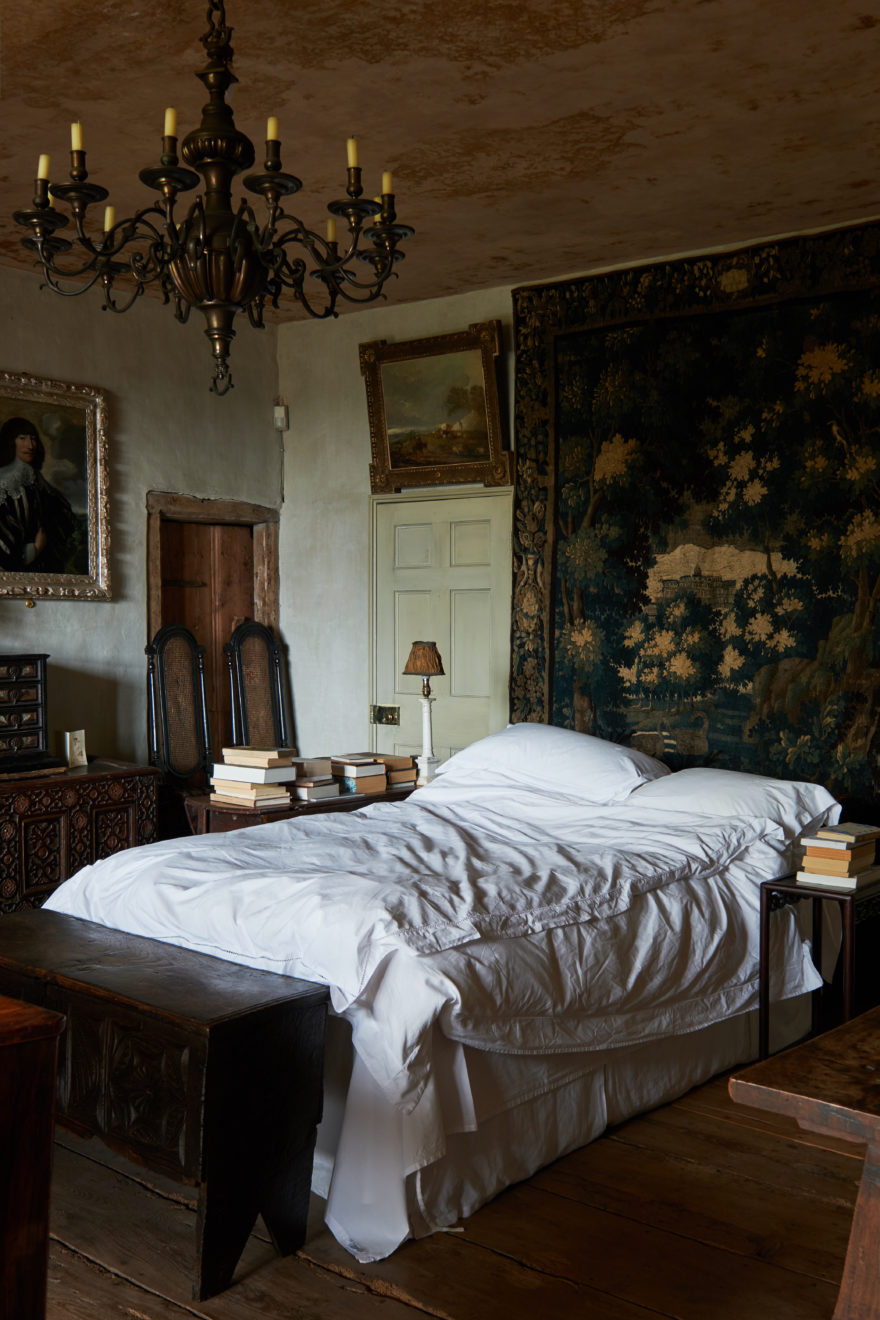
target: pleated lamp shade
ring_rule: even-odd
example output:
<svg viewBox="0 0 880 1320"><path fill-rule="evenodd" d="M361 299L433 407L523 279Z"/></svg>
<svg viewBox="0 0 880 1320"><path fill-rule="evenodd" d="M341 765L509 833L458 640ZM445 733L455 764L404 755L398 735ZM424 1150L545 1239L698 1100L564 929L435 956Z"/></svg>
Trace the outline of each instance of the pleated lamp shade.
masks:
<svg viewBox="0 0 880 1320"><path fill-rule="evenodd" d="M403 675L413 675L423 677L423 696L430 696L430 677L443 675L444 671L441 658L435 642L431 641L414 641L403 671Z"/></svg>
<svg viewBox="0 0 880 1320"><path fill-rule="evenodd" d="M424 677L443 675L444 671L441 658L435 642L415 641L412 645L406 664L402 672L406 675L415 675Z"/></svg>

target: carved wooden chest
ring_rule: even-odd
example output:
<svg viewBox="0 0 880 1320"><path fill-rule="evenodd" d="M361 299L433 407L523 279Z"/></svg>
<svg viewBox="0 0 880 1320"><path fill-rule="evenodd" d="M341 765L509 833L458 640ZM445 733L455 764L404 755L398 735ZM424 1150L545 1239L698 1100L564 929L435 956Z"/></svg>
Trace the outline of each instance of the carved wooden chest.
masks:
<svg viewBox="0 0 880 1320"><path fill-rule="evenodd" d="M157 769L110 761L93 761L87 766L54 773L9 778L0 776L0 915L42 904L54 888L87 864L129 847L154 841L157 834Z"/></svg>
<svg viewBox="0 0 880 1320"><path fill-rule="evenodd" d="M25 911L0 921L0 993L62 1013L67 1022L59 1053L55 1120L79 1134L97 1136L116 1152L199 1191L192 1296L203 1300L226 1287L259 1213L279 1251L288 1255L305 1241L316 1128L321 1116L323 1054L328 995L326 986L259 970L50 911Z"/></svg>

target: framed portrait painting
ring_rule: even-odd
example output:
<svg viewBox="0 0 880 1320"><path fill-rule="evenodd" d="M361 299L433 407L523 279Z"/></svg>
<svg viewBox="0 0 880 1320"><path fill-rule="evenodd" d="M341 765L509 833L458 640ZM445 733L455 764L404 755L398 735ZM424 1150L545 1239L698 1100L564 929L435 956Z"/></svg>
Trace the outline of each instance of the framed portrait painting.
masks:
<svg viewBox="0 0 880 1320"><path fill-rule="evenodd" d="M386 493L406 488L477 482L488 487L512 484L511 454L502 445L497 369L500 346L499 321L471 324L467 330L393 344L377 341L360 345L360 366L365 379L372 454L371 491Z"/></svg>
<svg viewBox="0 0 880 1320"><path fill-rule="evenodd" d="M29 375L0 372L0 597L97 600L110 598L106 403L103 393L95 388L40 379Z"/></svg>

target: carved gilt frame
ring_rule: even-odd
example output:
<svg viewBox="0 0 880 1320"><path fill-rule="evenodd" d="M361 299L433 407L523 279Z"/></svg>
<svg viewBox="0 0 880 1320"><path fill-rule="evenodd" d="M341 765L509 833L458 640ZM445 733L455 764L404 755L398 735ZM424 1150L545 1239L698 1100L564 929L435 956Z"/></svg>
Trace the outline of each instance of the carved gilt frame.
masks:
<svg viewBox="0 0 880 1320"><path fill-rule="evenodd" d="M389 493L408 488L466 483L500 486L512 484L511 453L503 448L497 373L501 344L500 321L471 324L466 330L392 344L379 340L360 345L360 366L365 379L372 454L370 472L372 493Z"/></svg>
<svg viewBox="0 0 880 1320"><path fill-rule="evenodd" d="M17 551L6 548L6 566L0 566L0 597L27 599L110 600L107 403L104 393L97 388L42 379L22 373L0 372L0 428L13 418L22 418L36 430L45 450L38 476L49 485L54 508L69 510L73 529L65 533L65 548L70 566L58 571L59 551L49 572L39 570L39 553L21 568L9 566Z"/></svg>

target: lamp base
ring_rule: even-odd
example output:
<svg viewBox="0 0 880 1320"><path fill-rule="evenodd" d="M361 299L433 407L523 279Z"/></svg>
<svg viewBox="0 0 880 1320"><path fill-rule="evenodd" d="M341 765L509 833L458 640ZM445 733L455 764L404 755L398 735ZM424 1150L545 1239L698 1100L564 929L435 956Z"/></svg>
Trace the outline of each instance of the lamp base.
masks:
<svg viewBox="0 0 880 1320"><path fill-rule="evenodd" d="M439 758L433 755L427 756L423 755L415 758L418 771L416 783L416 787L420 787L424 786L434 778L436 773L436 768L439 763Z"/></svg>

